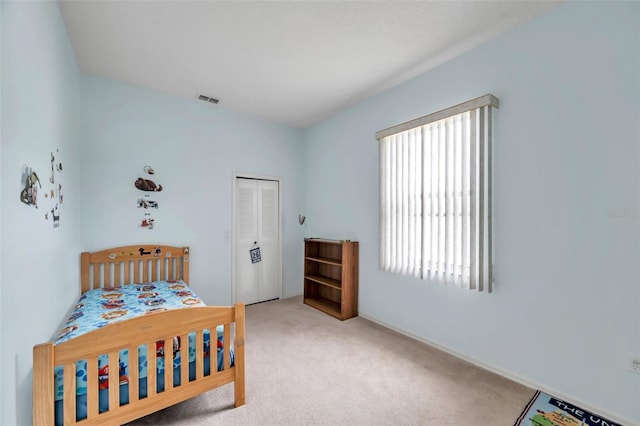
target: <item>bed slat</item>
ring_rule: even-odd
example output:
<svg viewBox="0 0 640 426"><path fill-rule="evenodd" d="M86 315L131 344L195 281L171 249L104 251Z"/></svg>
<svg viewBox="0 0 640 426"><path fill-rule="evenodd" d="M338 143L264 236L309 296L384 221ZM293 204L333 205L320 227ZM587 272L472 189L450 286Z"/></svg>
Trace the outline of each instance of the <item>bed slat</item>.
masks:
<svg viewBox="0 0 640 426"><path fill-rule="evenodd" d="M106 263L102 266L104 266L103 276L104 278L103 287L112 287L111 274L111 263L109 262L110 263Z"/></svg>
<svg viewBox="0 0 640 426"><path fill-rule="evenodd" d="M156 264L156 259L149 259L145 262L147 262L148 269L148 273L149 281L156 281L157 279Z"/></svg>
<svg viewBox="0 0 640 426"><path fill-rule="evenodd" d="M149 281L148 276L148 261L149 260L146 259L142 260L142 271L143 273L142 282L145 283Z"/></svg>
<svg viewBox="0 0 640 426"><path fill-rule="evenodd" d="M147 344L147 358L148 362L147 367L147 397L151 398L157 394L156 375L157 375L156 358L156 345L155 341Z"/></svg>
<svg viewBox="0 0 640 426"><path fill-rule="evenodd" d="M140 278L140 265L141 261L139 260L135 260L131 263L133 263L133 281L134 283L139 282Z"/></svg>
<svg viewBox="0 0 640 426"><path fill-rule="evenodd" d="M87 419L90 419L98 415L98 407L99 403L98 398L98 388L99 384L98 377L98 366L97 357L88 357L87 362Z"/></svg>
<svg viewBox="0 0 640 426"><path fill-rule="evenodd" d="M176 263L174 266L174 275L177 276L182 276L184 275L182 269L182 267L180 263Z"/></svg>
<svg viewBox="0 0 640 426"><path fill-rule="evenodd" d="M196 334L196 358L195 362L196 370L196 380L202 379L204 375L204 364L203 366L204 353L203 346L204 348L203 331L199 330ZM213 349L213 345L212 344L210 348L210 354Z"/></svg>
<svg viewBox="0 0 640 426"><path fill-rule="evenodd" d="M180 386L183 386L184 384L189 382L189 340L187 334L182 334L180 337L181 347L180 378Z"/></svg>
<svg viewBox="0 0 640 426"><path fill-rule="evenodd" d="M138 367L139 363L139 359L138 348L134 346L129 348L129 363L128 361L129 369L129 398L130 404L132 404L139 400L139 384L138 386L139 374Z"/></svg>
<svg viewBox="0 0 640 426"><path fill-rule="evenodd" d="M63 373L63 385L64 389L63 396L63 416L65 425L76 423L76 366L75 362L64 364Z"/></svg>
<svg viewBox="0 0 640 426"><path fill-rule="evenodd" d="M94 264L93 267L93 276L94 276L93 280L93 284L92 288L98 288L101 286L100 273L101 265L99 264Z"/></svg>
<svg viewBox="0 0 640 426"><path fill-rule="evenodd" d="M109 388L108 392L109 396L109 411L119 406L119 351L109 352L108 359L109 370L108 379L108 383Z"/></svg>
<svg viewBox="0 0 640 426"><path fill-rule="evenodd" d="M131 262L129 261L125 261L124 264L124 278L123 283L125 284L129 284L133 281L131 281L130 272L130 266Z"/></svg>
<svg viewBox="0 0 640 426"><path fill-rule="evenodd" d="M163 257L159 259L158 268L159 268L159 272L158 272L160 281L161 280L167 280L166 273L166 267L167 259Z"/></svg>
<svg viewBox="0 0 640 426"><path fill-rule="evenodd" d="M164 390L165 392L173 388L173 339L168 338L164 340L164 379L165 385Z"/></svg>
<svg viewBox="0 0 640 426"><path fill-rule="evenodd" d="M223 362L224 370L228 370L230 367L230 350L228 350L230 345L231 344L227 343L231 341L230 334L230 328L229 324L225 324L223 332ZM217 337L217 331L216 333L216 339ZM217 364L217 358L216 361Z"/></svg>

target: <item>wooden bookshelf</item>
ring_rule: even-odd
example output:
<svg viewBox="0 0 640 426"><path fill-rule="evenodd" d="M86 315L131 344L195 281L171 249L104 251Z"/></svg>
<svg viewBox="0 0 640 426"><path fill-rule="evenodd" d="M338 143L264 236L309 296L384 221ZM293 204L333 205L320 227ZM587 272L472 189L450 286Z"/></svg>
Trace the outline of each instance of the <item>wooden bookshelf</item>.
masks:
<svg viewBox="0 0 640 426"><path fill-rule="evenodd" d="M305 242L304 277L304 303L341 320L345 320L358 315L358 242L346 240L331 240L315 238L307 238Z"/></svg>

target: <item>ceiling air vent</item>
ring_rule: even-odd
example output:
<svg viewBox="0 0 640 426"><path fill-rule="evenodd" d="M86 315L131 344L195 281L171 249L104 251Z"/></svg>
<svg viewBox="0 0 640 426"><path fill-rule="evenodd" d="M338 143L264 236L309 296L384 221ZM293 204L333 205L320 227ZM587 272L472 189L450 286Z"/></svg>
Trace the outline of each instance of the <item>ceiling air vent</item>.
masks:
<svg viewBox="0 0 640 426"><path fill-rule="evenodd" d="M220 101L219 100L205 95L199 95L198 98L199 100L216 104Z"/></svg>

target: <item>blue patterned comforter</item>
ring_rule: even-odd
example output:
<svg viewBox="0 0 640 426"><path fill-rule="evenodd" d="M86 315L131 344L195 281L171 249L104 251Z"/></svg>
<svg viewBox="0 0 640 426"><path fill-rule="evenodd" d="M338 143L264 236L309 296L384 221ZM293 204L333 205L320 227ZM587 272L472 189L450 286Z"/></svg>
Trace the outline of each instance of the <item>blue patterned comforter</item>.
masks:
<svg viewBox="0 0 640 426"><path fill-rule="evenodd" d="M199 297L193 293L184 281L158 281L150 283L90 290L82 295L74 307L66 324L56 341L56 345L65 342L78 336L109 324L154 312L191 306L206 306ZM85 395L87 387L86 360L77 362L76 367L77 395ZM106 354L98 358L99 378L99 391L108 390L108 357ZM128 349L119 352L119 369L120 385L128 385ZM139 362L138 369L140 381L147 378L147 350L145 345L139 348ZM163 342L157 342L156 347L158 377L164 372L166 350ZM55 368L55 385L56 401L62 400L63 394L63 370L61 366ZM173 346L173 369L179 368L180 364L183 342L176 336ZM217 331L217 358L218 370L222 369L223 326L218 326ZM188 346L189 363L194 362L196 353L195 333L190 333ZM210 347L209 332L204 332L204 345L205 359L209 359Z"/></svg>

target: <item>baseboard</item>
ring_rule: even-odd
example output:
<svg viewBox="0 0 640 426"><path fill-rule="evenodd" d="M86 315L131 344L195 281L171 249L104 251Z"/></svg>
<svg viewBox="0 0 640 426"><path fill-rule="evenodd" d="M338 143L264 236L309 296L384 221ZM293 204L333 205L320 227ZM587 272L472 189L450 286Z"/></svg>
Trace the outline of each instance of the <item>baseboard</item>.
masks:
<svg viewBox="0 0 640 426"><path fill-rule="evenodd" d="M428 345L484 369L492 372L515 382L536 390L540 390L572 404L626 426L640 426L640 424L630 419L625 418L610 412L607 410L584 402L570 395L565 394L550 387L525 378L518 375L485 363L458 352L444 345L434 342L413 334L407 331L393 326L370 316L360 313L359 316L367 320L399 333L417 341Z"/></svg>

